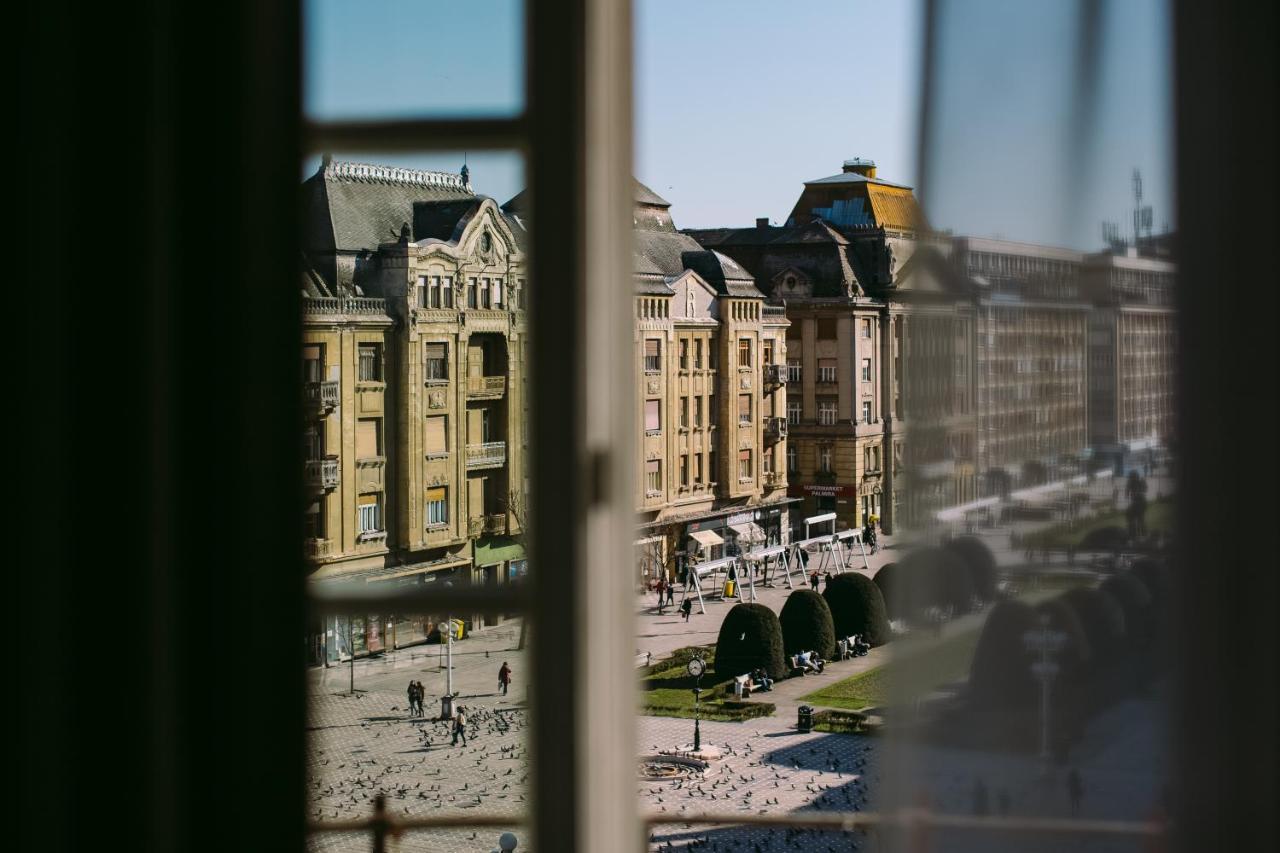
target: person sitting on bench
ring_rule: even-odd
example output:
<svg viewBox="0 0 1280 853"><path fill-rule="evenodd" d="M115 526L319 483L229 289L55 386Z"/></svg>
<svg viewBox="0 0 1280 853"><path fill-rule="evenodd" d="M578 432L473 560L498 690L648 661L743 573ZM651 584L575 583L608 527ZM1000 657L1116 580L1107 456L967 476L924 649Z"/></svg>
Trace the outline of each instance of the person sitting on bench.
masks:
<svg viewBox="0 0 1280 853"><path fill-rule="evenodd" d="M822 660L814 653L809 651L802 651L796 657L797 667L807 672L811 671L821 673L824 665Z"/></svg>
<svg viewBox="0 0 1280 853"><path fill-rule="evenodd" d="M773 679L769 677L766 671L762 668L757 668L751 672L749 678L755 684L757 689L763 692L771 691L773 684Z"/></svg>

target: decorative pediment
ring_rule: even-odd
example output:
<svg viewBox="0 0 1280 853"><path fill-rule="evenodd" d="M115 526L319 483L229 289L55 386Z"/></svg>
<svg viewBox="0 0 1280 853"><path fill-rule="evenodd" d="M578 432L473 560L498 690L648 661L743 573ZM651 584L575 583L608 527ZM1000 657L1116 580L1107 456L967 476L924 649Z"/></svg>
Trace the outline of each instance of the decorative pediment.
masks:
<svg viewBox="0 0 1280 853"><path fill-rule="evenodd" d="M794 267L788 266L771 278L772 293L783 298L812 296L812 282L808 275Z"/></svg>
<svg viewBox="0 0 1280 853"><path fill-rule="evenodd" d="M667 282L675 292L671 304L672 318L677 319L700 320L717 320L718 314L715 290L698 273L687 270L679 276Z"/></svg>

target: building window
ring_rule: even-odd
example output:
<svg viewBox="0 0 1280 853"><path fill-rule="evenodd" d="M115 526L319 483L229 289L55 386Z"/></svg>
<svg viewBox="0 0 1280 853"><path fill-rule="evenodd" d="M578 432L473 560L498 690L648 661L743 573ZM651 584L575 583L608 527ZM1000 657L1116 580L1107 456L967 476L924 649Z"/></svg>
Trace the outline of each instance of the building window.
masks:
<svg viewBox="0 0 1280 853"><path fill-rule="evenodd" d="M694 455L694 484L701 484L704 482L703 457L700 453Z"/></svg>
<svg viewBox="0 0 1280 853"><path fill-rule="evenodd" d="M688 429L689 424L689 397L681 397L679 405L679 427Z"/></svg>
<svg viewBox="0 0 1280 853"><path fill-rule="evenodd" d="M438 527L447 525L449 519L448 514L447 487L427 489L426 498L426 522L428 527Z"/></svg>
<svg viewBox="0 0 1280 853"><path fill-rule="evenodd" d="M714 341L708 342L708 368L711 370L718 370L718 352Z"/></svg>
<svg viewBox="0 0 1280 853"><path fill-rule="evenodd" d="M818 382L823 383L835 383L837 380L837 363L835 359L819 359L818 375Z"/></svg>
<svg viewBox="0 0 1280 853"><path fill-rule="evenodd" d="M801 418L802 407L800 400L789 400L787 402L787 419L789 425L799 425Z"/></svg>
<svg viewBox="0 0 1280 853"><path fill-rule="evenodd" d="M869 446L864 449L864 470L871 472L878 471L880 467L880 450L879 446Z"/></svg>
<svg viewBox="0 0 1280 853"><path fill-rule="evenodd" d="M477 280L474 276L468 279L467 290L467 308L474 309L479 307L478 296L477 290L478 290Z"/></svg>
<svg viewBox="0 0 1280 853"><path fill-rule="evenodd" d="M832 446L829 444L824 444L819 447L819 471L822 473L831 473L833 469L832 466Z"/></svg>
<svg viewBox="0 0 1280 853"><path fill-rule="evenodd" d="M689 485L689 455L681 455L680 459L679 476L680 476L679 485L686 487Z"/></svg>
<svg viewBox="0 0 1280 853"><path fill-rule="evenodd" d="M499 309L503 308L503 279L499 278L494 280L493 287L493 307Z"/></svg>
<svg viewBox="0 0 1280 853"><path fill-rule="evenodd" d="M861 335L863 339L870 339L872 336L872 321L869 319L863 319L861 322Z"/></svg>
<svg viewBox="0 0 1280 853"><path fill-rule="evenodd" d="M689 340L683 338L679 340L679 370L686 370L689 368L688 359L688 348Z"/></svg>
<svg viewBox="0 0 1280 853"><path fill-rule="evenodd" d="M773 363L774 349L774 342L770 339L762 341L762 363L768 365Z"/></svg>
<svg viewBox="0 0 1280 853"><path fill-rule="evenodd" d="M485 277L482 281L482 285L480 289L481 308L488 309L492 307L492 286L491 279Z"/></svg>
<svg viewBox="0 0 1280 853"><path fill-rule="evenodd" d="M646 400L644 409L645 411L645 430L648 435L655 435L661 432L661 400Z"/></svg>
<svg viewBox="0 0 1280 853"><path fill-rule="evenodd" d="M646 494L650 496L661 494L662 490L661 473L661 460L648 460L646 463Z"/></svg>
<svg viewBox="0 0 1280 853"><path fill-rule="evenodd" d="M716 404L716 395L712 393L708 395L708 420L709 426L713 427L718 425L718 408Z"/></svg>
<svg viewBox="0 0 1280 853"><path fill-rule="evenodd" d="M752 451L748 449L738 451L738 475L740 480L749 480L753 478L752 455Z"/></svg>
<svg viewBox="0 0 1280 853"><path fill-rule="evenodd" d="M738 420L740 425L749 425L752 421L752 394L740 394L738 397Z"/></svg>
<svg viewBox="0 0 1280 853"><path fill-rule="evenodd" d="M304 539L325 539L325 499L321 498L308 505L304 513Z"/></svg>
<svg viewBox="0 0 1280 853"><path fill-rule="evenodd" d="M427 382L446 382L448 378L448 354L447 343L429 343L424 346L425 362L425 378Z"/></svg>
<svg viewBox="0 0 1280 853"><path fill-rule="evenodd" d="M717 458L715 449L711 449L708 454L708 477L710 482L715 482L717 475Z"/></svg>
<svg viewBox="0 0 1280 853"><path fill-rule="evenodd" d="M318 460L323 458L325 454L324 423L320 422L307 427L303 432L304 458L308 460Z"/></svg>
<svg viewBox="0 0 1280 853"><path fill-rule="evenodd" d="M701 338L694 340L694 369L699 370L703 369L703 342Z"/></svg>
<svg viewBox="0 0 1280 853"><path fill-rule="evenodd" d="M789 473L794 473L798 471L798 449L793 445L788 445L786 453L787 463L787 469Z"/></svg>
<svg viewBox="0 0 1280 853"><path fill-rule="evenodd" d="M447 456L449 448L447 438L447 416L430 416L425 419L425 453L429 456Z"/></svg>
<svg viewBox="0 0 1280 853"><path fill-rule="evenodd" d="M358 497L358 521L360 534L368 534L382 531L382 494L364 494Z"/></svg>
<svg viewBox="0 0 1280 853"><path fill-rule="evenodd" d="M323 380L323 345L308 345L303 348L303 382L319 382Z"/></svg>
<svg viewBox="0 0 1280 853"><path fill-rule="evenodd" d="M748 368L752 367L751 347L751 340L747 338L741 338L738 344L738 366L741 368Z"/></svg>
<svg viewBox="0 0 1280 853"><path fill-rule="evenodd" d="M871 358L863 358L861 361L861 379L863 382L867 382L871 381Z"/></svg>
<svg viewBox="0 0 1280 853"><path fill-rule="evenodd" d="M362 381L382 381L380 344L358 344L358 379Z"/></svg>
<svg viewBox="0 0 1280 853"><path fill-rule="evenodd" d="M868 400L862 401L862 417L863 423L869 424L872 423L872 403Z"/></svg>
<svg viewBox="0 0 1280 853"><path fill-rule="evenodd" d="M774 452L772 452L767 450L762 453L762 470L765 474L769 474L773 473L775 469Z"/></svg>
<svg viewBox="0 0 1280 853"><path fill-rule="evenodd" d="M837 402L834 400L820 400L818 403L818 420L820 425L831 426L836 424L837 416Z"/></svg>
<svg viewBox="0 0 1280 853"><path fill-rule="evenodd" d="M651 373L660 371L661 367L660 359L661 355L660 341L657 339L645 339L644 362L644 370Z"/></svg>
<svg viewBox="0 0 1280 853"><path fill-rule="evenodd" d="M695 428L701 428L703 425L703 401L701 396L695 396L693 399L693 424Z"/></svg>
<svg viewBox="0 0 1280 853"><path fill-rule="evenodd" d="M795 384L800 382L802 373L801 367L801 363L799 359L788 360L787 366L788 378L788 383Z"/></svg>
<svg viewBox="0 0 1280 853"><path fill-rule="evenodd" d="M382 456L382 422L380 418L358 419L356 434L356 459L374 459Z"/></svg>
<svg viewBox="0 0 1280 853"><path fill-rule="evenodd" d="M446 276L441 280L440 293L440 307L447 308L453 308L454 304L454 297L452 276Z"/></svg>

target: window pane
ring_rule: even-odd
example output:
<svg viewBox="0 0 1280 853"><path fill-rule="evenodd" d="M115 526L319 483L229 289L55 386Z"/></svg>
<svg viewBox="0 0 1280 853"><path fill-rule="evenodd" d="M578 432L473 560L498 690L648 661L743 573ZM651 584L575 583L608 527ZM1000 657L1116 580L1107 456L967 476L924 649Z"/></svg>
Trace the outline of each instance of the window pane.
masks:
<svg viewBox="0 0 1280 853"><path fill-rule="evenodd" d="M337 0L306 0L304 4L304 101L307 117L325 120L423 116L512 115L523 109L524 99L523 3L518 0L476 0L461 5L435 4L425 7L411 0L372 0L355 4Z"/></svg>

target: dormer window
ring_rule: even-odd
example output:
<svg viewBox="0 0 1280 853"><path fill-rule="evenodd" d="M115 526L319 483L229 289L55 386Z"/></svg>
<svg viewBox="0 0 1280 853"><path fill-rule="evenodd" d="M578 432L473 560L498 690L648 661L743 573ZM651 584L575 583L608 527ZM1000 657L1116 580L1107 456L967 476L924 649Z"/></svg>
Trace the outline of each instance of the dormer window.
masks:
<svg viewBox="0 0 1280 853"><path fill-rule="evenodd" d="M481 252L488 253L492 247L492 240L490 235L487 231L482 233L479 239L479 247Z"/></svg>

